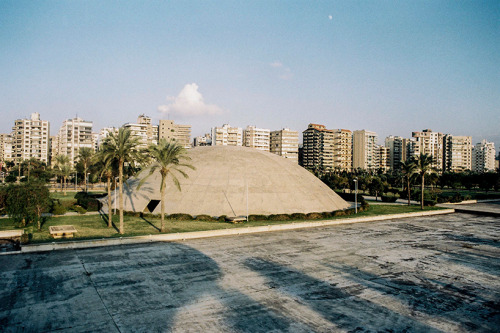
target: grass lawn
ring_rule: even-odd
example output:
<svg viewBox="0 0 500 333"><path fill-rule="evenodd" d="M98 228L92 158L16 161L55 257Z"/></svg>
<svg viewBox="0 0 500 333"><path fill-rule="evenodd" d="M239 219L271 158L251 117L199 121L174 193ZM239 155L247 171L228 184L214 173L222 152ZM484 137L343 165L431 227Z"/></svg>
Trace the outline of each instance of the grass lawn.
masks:
<svg viewBox="0 0 500 333"><path fill-rule="evenodd" d="M143 218L139 217L125 216L124 221L125 235L118 234L117 228L107 228L107 222L99 215L79 215L77 216L64 216L47 218L42 227L42 231L39 232L32 226L25 227L25 233L33 235L29 243L38 243L60 241L64 241L68 239L53 239L49 233L49 226L64 225L72 225L78 230L73 239L78 240L108 238L125 237L154 234L159 233L160 219L147 217ZM298 222L303 222L302 220L272 221L254 221L237 224L213 221L188 221L166 220L167 233L173 233L237 228L253 226L258 226L274 224L282 224ZM372 205L367 211L359 213L355 215L335 217L330 219L338 219L370 216L392 214L396 214L421 211L419 206L387 205ZM15 224L10 218L0 220L0 230L7 230L18 229ZM119 221L117 216L113 216L114 225L118 226ZM434 210L439 210L439 207L426 207L425 211Z"/></svg>

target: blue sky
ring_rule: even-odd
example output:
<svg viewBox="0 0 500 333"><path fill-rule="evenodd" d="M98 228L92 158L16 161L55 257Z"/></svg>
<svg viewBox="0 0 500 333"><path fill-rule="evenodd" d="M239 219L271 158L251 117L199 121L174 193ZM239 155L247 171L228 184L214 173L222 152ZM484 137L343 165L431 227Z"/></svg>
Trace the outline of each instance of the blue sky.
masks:
<svg viewBox="0 0 500 333"><path fill-rule="evenodd" d="M500 146L500 1L157 1L2 1L0 6L0 133L9 132L15 120L36 112L51 123L51 131L54 135L65 119L76 116L93 121L95 130L135 121L139 114L150 115L155 120L171 118L178 123L192 125L193 136L209 132L210 128L225 123L241 127L252 125L273 130L288 127L302 132L310 122L324 124L328 128L365 129L377 132L381 143L387 135L411 136L411 132L427 128L456 135L472 135L474 144L485 138Z"/></svg>

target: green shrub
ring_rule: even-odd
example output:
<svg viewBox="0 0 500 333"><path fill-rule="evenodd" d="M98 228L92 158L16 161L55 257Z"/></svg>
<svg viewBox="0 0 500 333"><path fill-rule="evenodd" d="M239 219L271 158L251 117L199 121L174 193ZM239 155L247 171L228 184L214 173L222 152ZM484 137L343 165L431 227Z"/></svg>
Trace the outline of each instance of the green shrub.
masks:
<svg viewBox="0 0 500 333"><path fill-rule="evenodd" d="M75 205L73 208L75 212L76 212L80 214L85 214L87 211L82 207L78 205Z"/></svg>
<svg viewBox="0 0 500 333"><path fill-rule="evenodd" d="M193 216L192 216L188 214L180 213L176 213L178 214L174 214L168 215L168 219L179 220L193 220Z"/></svg>
<svg viewBox="0 0 500 333"><path fill-rule="evenodd" d="M103 196L100 194L93 194L86 192L79 192L75 195L76 203L80 206L81 206L87 210L88 211L99 211L102 207L102 203L96 198L99 198Z"/></svg>
<svg viewBox="0 0 500 333"><path fill-rule="evenodd" d="M382 202L387 202L391 203L396 202L396 201L398 197L394 196L383 195L381 196Z"/></svg>
<svg viewBox="0 0 500 333"><path fill-rule="evenodd" d="M332 216L335 217L341 216L345 216L346 214L344 210L339 210L332 212Z"/></svg>
<svg viewBox="0 0 500 333"><path fill-rule="evenodd" d="M249 215L248 220L251 221L263 221L268 220L268 217L265 215Z"/></svg>
<svg viewBox="0 0 500 333"><path fill-rule="evenodd" d="M286 214L273 214L268 216L268 220L273 221L283 221L290 220L290 216Z"/></svg>
<svg viewBox="0 0 500 333"><path fill-rule="evenodd" d="M71 200L65 200L59 201L61 205L62 206L67 210L72 209L72 208L77 202L77 200L73 199L69 199Z"/></svg>
<svg viewBox="0 0 500 333"><path fill-rule="evenodd" d="M306 214L306 219L311 220L323 219L324 218L323 213L315 212L311 213Z"/></svg>
<svg viewBox="0 0 500 333"><path fill-rule="evenodd" d="M291 219L296 220L305 220L306 218L306 214L300 213L294 213L290 215Z"/></svg>
<svg viewBox="0 0 500 333"><path fill-rule="evenodd" d="M226 215L222 215L218 217L217 220L217 221L222 222L226 222L227 217Z"/></svg>
<svg viewBox="0 0 500 333"><path fill-rule="evenodd" d="M55 215L64 215L67 211L68 210L57 201L54 201L54 202L51 209L51 213Z"/></svg>
<svg viewBox="0 0 500 333"><path fill-rule="evenodd" d="M427 199L429 200L424 199L424 206L435 206L437 202L437 200L435 199Z"/></svg>
<svg viewBox="0 0 500 333"><path fill-rule="evenodd" d="M212 217L208 215L200 215L196 216L195 220L198 221L212 221L216 220Z"/></svg>
<svg viewBox="0 0 500 333"><path fill-rule="evenodd" d="M128 211L124 211L124 216L138 217L142 217L143 215L143 213L139 212ZM117 210L117 214L119 212L118 208Z"/></svg>

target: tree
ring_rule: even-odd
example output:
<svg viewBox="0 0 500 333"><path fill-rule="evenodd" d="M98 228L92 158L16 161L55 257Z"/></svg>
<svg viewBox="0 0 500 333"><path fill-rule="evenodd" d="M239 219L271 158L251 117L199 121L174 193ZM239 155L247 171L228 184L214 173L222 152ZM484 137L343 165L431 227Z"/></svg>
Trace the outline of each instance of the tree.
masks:
<svg viewBox="0 0 500 333"><path fill-rule="evenodd" d="M175 173L181 174L184 178L188 178L188 175L180 168L186 168L195 169L192 165L182 162L191 160L189 156L187 156L187 151L181 145L174 141L168 141L164 139L161 139L158 145L151 145L149 148L150 157L153 159L149 169L149 174L140 181L138 188L142 185L147 178L157 170L159 170L161 177L160 189L161 201L161 225L160 232L164 232L165 199L166 189L166 179L170 175L179 192L181 189L179 181Z"/></svg>
<svg viewBox="0 0 500 333"><path fill-rule="evenodd" d="M376 201L378 201L378 194L383 192L385 187L383 182L380 176L373 176L371 179L371 180L368 185L368 187L372 195L374 192Z"/></svg>
<svg viewBox="0 0 500 333"><path fill-rule="evenodd" d="M84 187L86 193L87 191L87 173L88 169L93 163L94 155L94 151L90 148L85 147L80 149L78 157L79 162L82 164L84 172Z"/></svg>
<svg viewBox="0 0 500 333"><path fill-rule="evenodd" d="M10 185L7 190L6 210L10 217L16 222L24 226L28 223L37 221L37 229L41 231L41 221L42 213L48 211L50 204L50 193L44 183L38 182L31 182L17 185Z"/></svg>
<svg viewBox="0 0 500 333"><path fill-rule="evenodd" d="M420 175L421 179L421 208L423 211L424 207L424 191L425 179L425 175L434 172L433 168L432 167L433 160L432 156L425 154L422 153L416 158L415 162L416 168L416 172Z"/></svg>
<svg viewBox="0 0 500 333"><path fill-rule="evenodd" d="M123 208L124 204L123 199L123 181L124 167L125 163L134 164L146 160L139 148L139 138L132 136L131 130L124 128L120 128L118 133L110 133L106 138L102 146L102 156L105 161L116 159L118 162L119 176L119 204L120 218L119 233L124 234L123 215Z"/></svg>
<svg viewBox="0 0 500 333"><path fill-rule="evenodd" d="M71 172L71 168L69 165L69 157L66 155L57 155L55 159L56 159L56 164L57 172L56 172L61 178L61 192L65 191L64 192L64 195L66 195L66 181L68 177L69 177Z"/></svg>
<svg viewBox="0 0 500 333"><path fill-rule="evenodd" d="M408 194L408 206L410 206L411 194L411 186L412 176L415 174L416 170L416 165L414 160L412 159L408 159L400 164L401 166L401 171L403 174L406 181L406 183Z"/></svg>

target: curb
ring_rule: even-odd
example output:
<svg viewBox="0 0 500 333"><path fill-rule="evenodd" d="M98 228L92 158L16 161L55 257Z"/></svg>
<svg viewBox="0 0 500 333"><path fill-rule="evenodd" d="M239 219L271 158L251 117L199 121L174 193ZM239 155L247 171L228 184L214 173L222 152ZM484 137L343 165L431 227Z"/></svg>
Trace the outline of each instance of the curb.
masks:
<svg viewBox="0 0 500 333"><path fill-rule="evenodd" d="M170 234L164 234L129 237L113 239L103 239L88 241L57 242L34 245L26 245L22 247L21 251L11 252L8 254L13 254L39 252L44 252L56 250L78 249L108 246L137 244L155 242L183 241L189 239L194 239L237 235L279 231L301 229L318 227L379 221L411 217L439 215L454 213L455 209L444 209L435 211L395 214L366 217L310 222L304 222L289 224L272 225L241 228L213 230Z"/></svg>

